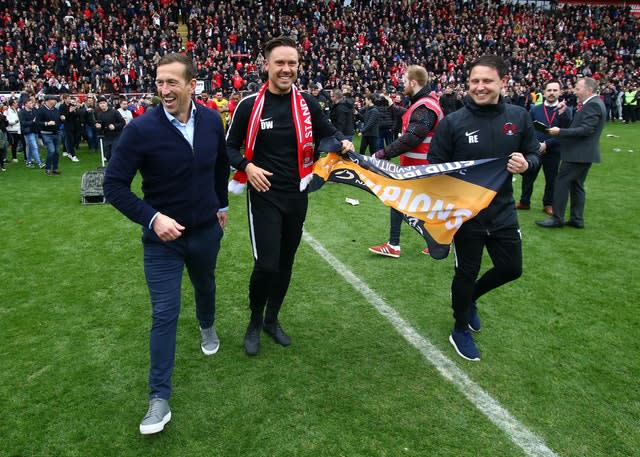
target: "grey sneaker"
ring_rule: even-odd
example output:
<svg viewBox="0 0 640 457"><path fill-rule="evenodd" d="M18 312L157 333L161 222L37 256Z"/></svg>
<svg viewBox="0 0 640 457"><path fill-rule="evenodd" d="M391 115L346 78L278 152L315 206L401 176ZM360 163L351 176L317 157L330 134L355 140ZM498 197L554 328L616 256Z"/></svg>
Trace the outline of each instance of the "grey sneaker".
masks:
<svg viewBox="0 0 640 457"><path fill-rule="evenodd" d="M168 400L160 398L152 398L149 403L149 408L146 414L140 424L140 433L144 435L157 433L163 430L165 425L171 420L171 412L169 407Z"/></svg>
<svg viewBox="0 0 640 457"><path fill-rule="evenodd" d="M202 352L206 355L211 355L215 354L218 350L220 345L220 341L216 333L214 324L210 328L206 329L200 329L201 337L201 348Z"/></svg>

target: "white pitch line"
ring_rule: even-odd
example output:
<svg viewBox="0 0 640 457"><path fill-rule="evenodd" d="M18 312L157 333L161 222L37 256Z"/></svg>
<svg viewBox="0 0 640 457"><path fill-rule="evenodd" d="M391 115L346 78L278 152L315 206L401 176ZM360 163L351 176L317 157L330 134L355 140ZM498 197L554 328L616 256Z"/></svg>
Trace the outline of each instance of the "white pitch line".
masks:
<svg viewBox="0 0 640 457"><path fill-rule="evenodd" d="M547 447L542 439L530 431L478 385L462 370L427 339L420 334L362 280L353 273L310 234L306 230L303 234L303 239L357 291L383 316L387 319L402 336L412 345L448 380L483 414L529 456L534 457L558 457L553 451Z"/></svg>

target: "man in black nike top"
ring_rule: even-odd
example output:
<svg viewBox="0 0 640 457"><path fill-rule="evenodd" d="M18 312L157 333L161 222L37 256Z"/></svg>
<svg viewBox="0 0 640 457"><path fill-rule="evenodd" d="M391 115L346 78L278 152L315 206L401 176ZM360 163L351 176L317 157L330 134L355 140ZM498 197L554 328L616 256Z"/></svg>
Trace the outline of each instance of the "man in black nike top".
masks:
<svg viewBox="0 0 640 457"><path fill-rule="evenodd" d="M294 83L297 77L299 54L294 41L287 37L279 37L266 42L264 50L264 69L268 74L268 80L257 93L247 97L239 102L227 134L227 149L231 166L246 173L248 185L247 194L249 224L254 260L254 266L249 285L250 320L244 339L245 351L251 356L259 352L260 333L262 329L281 345L288 346L292 341L279 324L278 316L290 282L295 254L300 243L308 202L306 187L312 176L313 163L317 157L314 146L321 138L332 137L341 142L342 151L353 150L353 145L330 122L313 96L299 91ZM244 144L244 156L241 150Z"/></svg>
<svg viewBox="0 0 640 457"><path fill-rule="evenodd" d="M429 160L431 164L493 158L505 158L507 171L512 174L521 173L539 167L539 146L530 116L522 107L505 103L501 93L507 78L507 66L501 58L493 55L486 55L478 58L471 64L468 81L469 89L462 108L448 115L438 124L429 151ZM480 355L470 331L480 332L480 320L476 306L476 300L488 292L521 276L522 270L521 238L513 195L512 179L507 178L490 204L475 217L464 223L454 236L455 272L451 287L452 305L455 323L449 339L458 354L467 360L480 361ZM493 265L478 278L485 246Z"/></svg>

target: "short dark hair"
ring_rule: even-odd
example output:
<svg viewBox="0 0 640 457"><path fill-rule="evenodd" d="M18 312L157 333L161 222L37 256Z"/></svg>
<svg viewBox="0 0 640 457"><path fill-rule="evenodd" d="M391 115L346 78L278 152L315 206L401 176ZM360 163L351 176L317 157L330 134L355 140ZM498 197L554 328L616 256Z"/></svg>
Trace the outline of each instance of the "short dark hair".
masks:
<svg viewBox="0 0 640 457"><path fill-rule="evenodd" d="M492 68L496 70L498 74L501 79L505 77L507 72L507 65L501 57L494 55L483 55L474 60L471 64L469 68L469 73L477 66L484 66Z"/></svg>
<svg viewBox="0 0 640 457"><path fill-rule="evenodd" d="M554 83L559 85L562 90L562 85L559 80L553 79L547 81L544 83L544 87L546 90L546 87L550 84Z"/></svg>
<svg viewBox="0 0 640 457"><path fill-rule="evenodd" d="M264 55L267 60L271 52L275 48L281 46L294 48L298 51L296 43L292 38L285 36L281 36L270 39L265 45L264 48Z"/></svg>
<svg viewBox="0 0 640 457"><path fill-rule="evenodd" d="M185 68L184 74L186 81L190 81L195 78L196 70L192 59L186 55L181 53L168 53L161 57L161 58L158 62L157 67L177 62L183 64Z"/></svg>

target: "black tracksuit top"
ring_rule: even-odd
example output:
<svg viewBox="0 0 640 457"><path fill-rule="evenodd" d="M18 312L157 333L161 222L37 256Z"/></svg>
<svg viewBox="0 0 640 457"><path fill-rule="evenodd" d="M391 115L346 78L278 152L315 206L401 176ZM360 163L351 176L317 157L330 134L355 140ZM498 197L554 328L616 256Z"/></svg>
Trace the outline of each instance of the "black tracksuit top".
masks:
<svg viewBox="0 0 640 457"><path fill-rule="evenodd" d="M260 122L260 128L256 138L253 157L251 163L274 174L268 178L271 184L270 192L288 192L300 194L299 186L300 178L298 167L298 158L296 132L294 126L291 102L291 93L282 95L272 94L268 89L265 93L265 101ZM245 159L241 150L244 146L248 123L257 94L253 94L241 100L235 110L227 135L227 151L231 165L236 169L244 170L250 161ZM316 100L311 94L301 93L309 107L312 119L314 143L317 145L320 139L332 136L343 139L343 135L332 125ZM319 157L315 153L314 160Z"/></svg>
<svg viewBox="0 0 640 457"><path fill-rule="evenodd" d="M468 95L464 101L464 107L446 116L437 126L429 151L429 160L431 164L493 158L505 158L514 152L522 152L529 164L529 170L539 167L539 146L529 113L522 107L505 103L501 96L497 105L476 105ZM479 213L473 220L492 230L518 225L511 179L507 179L489 206Z"/></svg>

